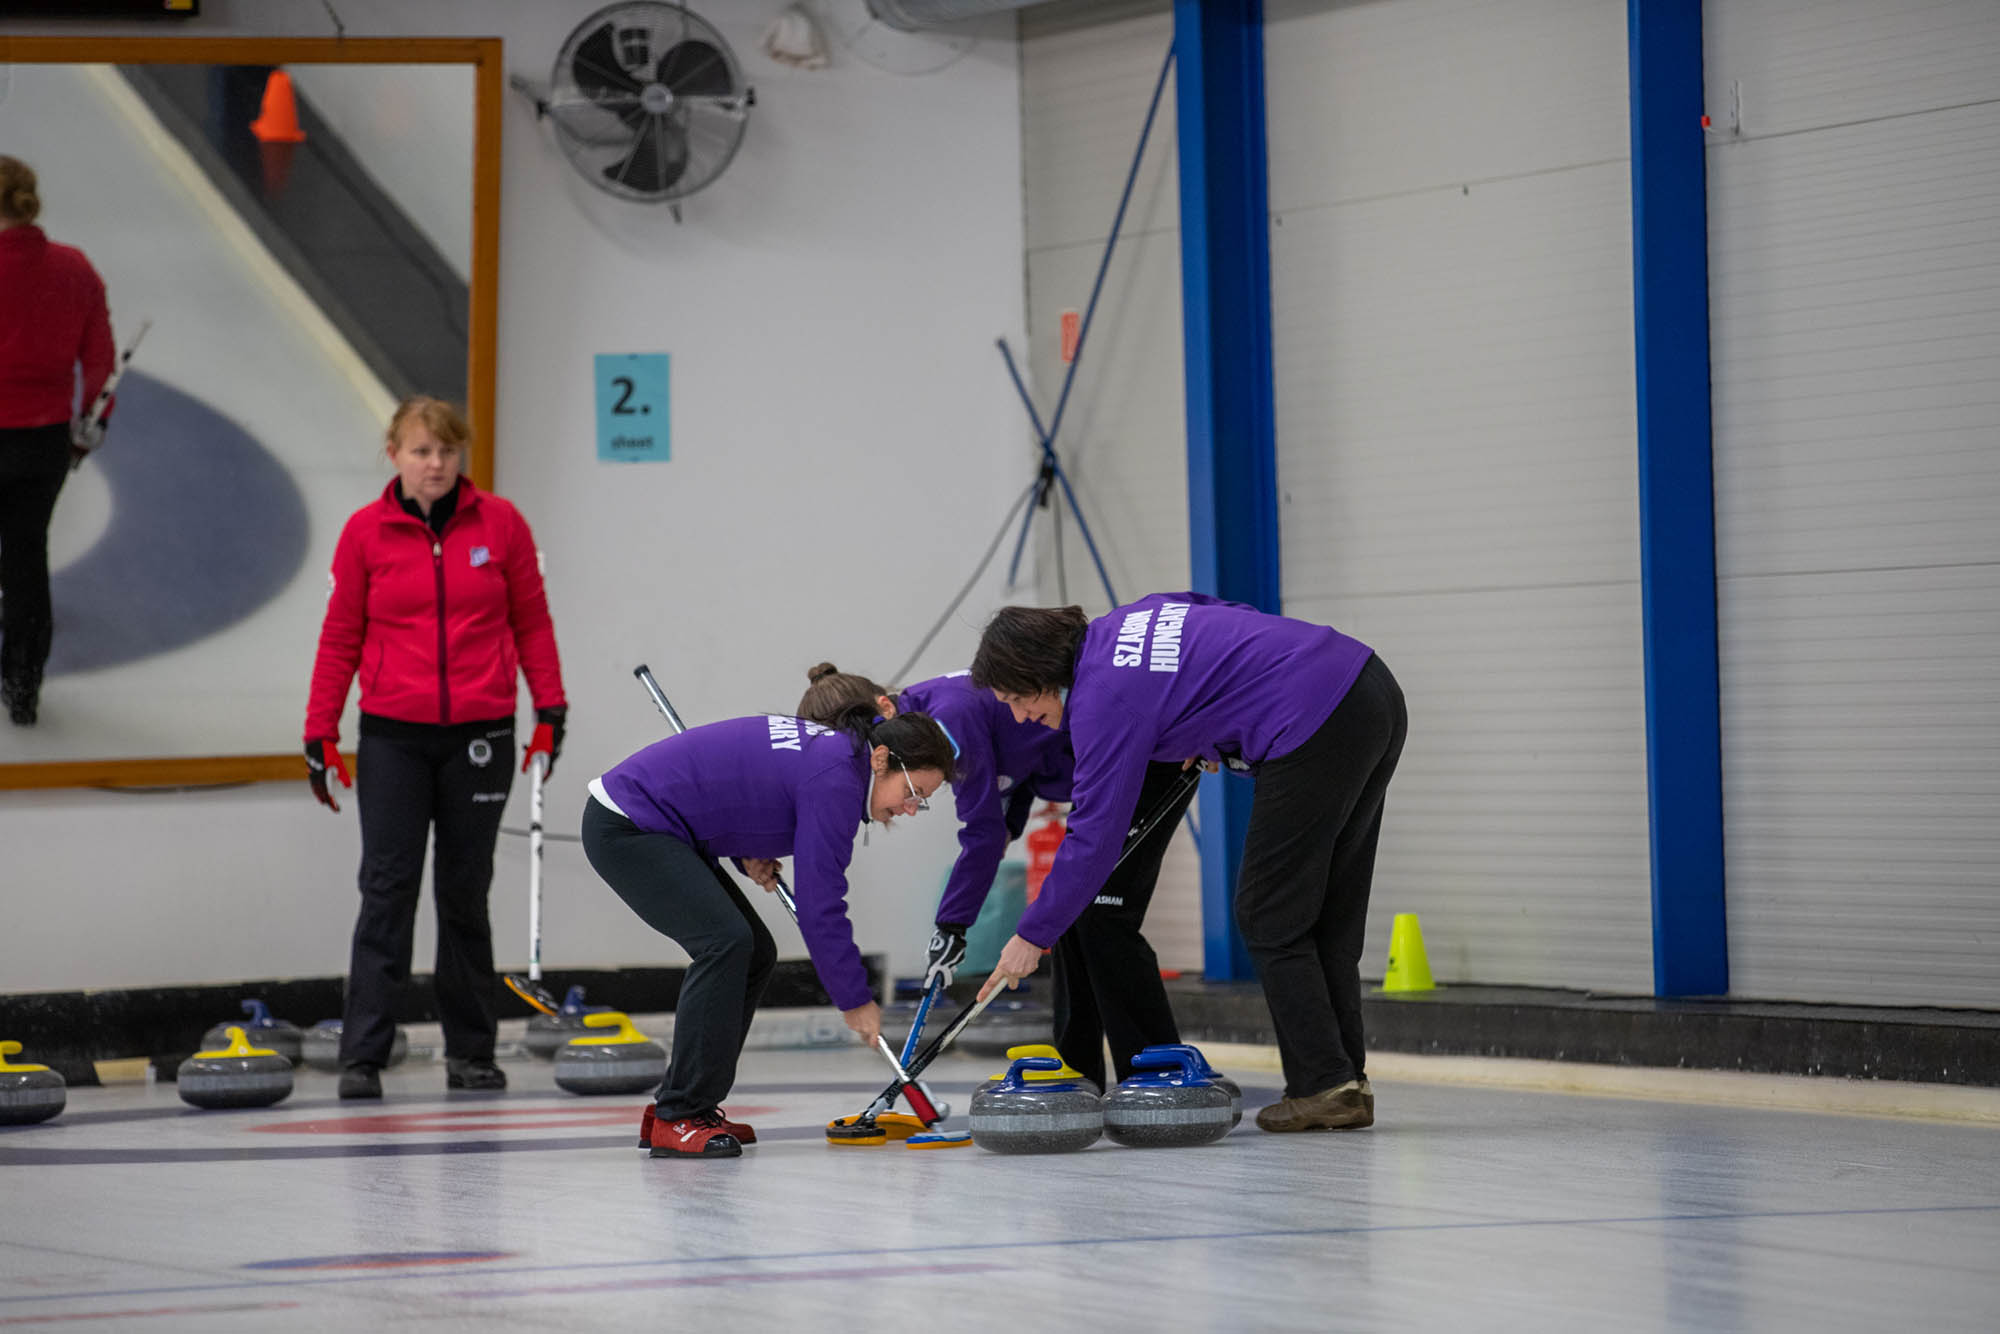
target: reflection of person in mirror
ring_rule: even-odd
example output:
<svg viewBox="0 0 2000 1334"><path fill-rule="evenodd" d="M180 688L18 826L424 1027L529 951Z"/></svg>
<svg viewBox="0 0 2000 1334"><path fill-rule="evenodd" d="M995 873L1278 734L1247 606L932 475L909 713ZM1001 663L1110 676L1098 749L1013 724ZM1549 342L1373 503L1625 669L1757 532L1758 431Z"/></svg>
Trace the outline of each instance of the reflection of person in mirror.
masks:
<svg viewBox="0 0 2000 1334"><path fill-rule="evenodd" d="M35 171L17 159L0 155L0 691L13 724L30 725L37 721L40 688L53 634L46 538L56 502L70 466L78 365L82 368L82 404L93 404L113 368L115 353L102 280L79 249L52 243L35 223L40 211Z"/></svg>
<svg viewBox="0 0 2000 1334"><path fill-rule="evenodd" d="M341 1046L341 1098L378 1098L393 1039L396 992L408 980L427 836L435 826L436 1000L445 1039L448 1088L501 1089L507 1081L495 1063L495 976L487 899L500 820L512 784L517 670L527 681L538 720L521 769L541 758L551 768L561 749L567 707L538 555L529 526L510 502L479 490L462 476L471 431L457 408L422 395L403 401L389 423L386 452L397 472L378 498L348 518L335 548L304 733L310 784L319 801L338 811L328 772L352 786L336 744L350 683L359 675L360 914L353 936Z"/></svg>

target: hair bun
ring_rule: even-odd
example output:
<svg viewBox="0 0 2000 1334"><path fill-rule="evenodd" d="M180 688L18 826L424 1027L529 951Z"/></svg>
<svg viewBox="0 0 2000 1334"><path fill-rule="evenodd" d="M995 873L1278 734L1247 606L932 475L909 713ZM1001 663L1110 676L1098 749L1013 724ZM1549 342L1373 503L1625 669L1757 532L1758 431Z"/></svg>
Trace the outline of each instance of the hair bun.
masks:
<svg viewBox="0 0 2000 1334"><path fill-rule="evenodd" d="M830 662L823 662L808 670L808 683L814 683L825 677L838 674L839 669Z"/></svg>

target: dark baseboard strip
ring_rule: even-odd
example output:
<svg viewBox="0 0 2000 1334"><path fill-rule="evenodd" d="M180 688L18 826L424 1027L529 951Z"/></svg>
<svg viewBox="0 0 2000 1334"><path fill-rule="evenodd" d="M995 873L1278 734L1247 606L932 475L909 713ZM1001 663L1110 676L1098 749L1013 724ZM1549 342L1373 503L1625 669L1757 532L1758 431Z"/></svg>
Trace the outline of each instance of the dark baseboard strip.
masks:
<svg viewBox="0 0 2000 1334"><path fill-rule="evenodd" d="M303 1027L341 1015L345 979L337 977L250 980L241 983L117 990L0 995L0 1037L22 1041L25 1050L13 1060L49 1065L75 1086L96 1086L95 1061L146 1057L170 1078L180 1061L197 1050L204 1034L214 1025L239 1018L243 999L262 999L272 1015ZM641 1014L674 1011L685 969L677 968L553 969L545 971L542 985L560 998L570 986L583 985L588 1003ZM825 1006L831 1004L808 959L780 960L761 1004L767 1007ZM438 1020L430 974L417 974L403 989L395 1012L398 1023L429 1023ZM501 1019L523 1019L535 1011L496 983L495 1011ZM881 956L864 956L873 990L881 996L886 963Z"/></svg>
<svg viewBox="0 0 2000 1334"><path fill-rule="evenodd" d="M2000 1012L1927 1008L1861 1007L1722 1000L1681 1001L1518 987L1453 986L1406 996L1367 994L1363 1003L1369 1048L1395 1052L1575 1061L1613 1065L1727 1070L2000 1087ZM1182 1032L1191 1039L1273 1044L1276 1037L1259 986L1184 979L1168 984Z"/></svg>

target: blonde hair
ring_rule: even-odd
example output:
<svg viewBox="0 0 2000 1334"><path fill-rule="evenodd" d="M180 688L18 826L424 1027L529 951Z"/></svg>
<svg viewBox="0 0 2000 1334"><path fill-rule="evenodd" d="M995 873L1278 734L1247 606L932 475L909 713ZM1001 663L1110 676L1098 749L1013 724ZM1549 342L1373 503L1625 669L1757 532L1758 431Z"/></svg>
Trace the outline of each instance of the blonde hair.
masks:
<svg viewBox="0 0 2000 1334"><path fill-rule="evenodd" d="M388 424L386 438L392 449L398 445L399 431L413 418L422 424L441 443L456 450L463 456L468 455L472 433L469 423L456 405L435 397L419 394L405 398L397 407Z"/></svg>
<svg viewBox="0 0 2000 1334"><path fill-rule="evenodd" d="M32 168L18 159L10 156L0 155L0 219L10 223L32 223L39 216L41 205L37 191L37 177Z"/></svg>

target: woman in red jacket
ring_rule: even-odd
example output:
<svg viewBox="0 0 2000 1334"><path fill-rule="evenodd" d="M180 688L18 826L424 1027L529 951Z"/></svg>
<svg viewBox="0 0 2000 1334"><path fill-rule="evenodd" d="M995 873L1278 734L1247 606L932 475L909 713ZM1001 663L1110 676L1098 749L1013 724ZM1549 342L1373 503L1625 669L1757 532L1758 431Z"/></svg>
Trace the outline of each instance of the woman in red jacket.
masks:
<svg viewBox="0 0 2000 1334"><path fill-rule="evenodd" d="M49 242L35 222L40 210L35 172L19 159L0 155L0 695L14 725L34 725L53 628L46 540L53 510L72 461L72 421L77 365L83 369L83 405L93 403L113 368L114 352L102 281L79 250Z"/></svg>
<svg viewBox="0 0 2000 1334"><path fill-rule="evenodd" d="M305 729L305 753L314 796L337 811L327 768L351 786L336 745L349 684L360 674L358 766L362 853L359 881L362 904L353 939L341 1043L341 1098L377 1098L393 1038L394 991L408 979L427 834L436 827L434 887L438 925L434 988L447 1051L447 1088L502 1090L506 1077L494 1063L496 985L487 902L495 843L512 779L517 670L527 678L538 721L522 769L540 752L552 766L560 750L567 709L534 538L514 505L461 477L470 430L456 408L420 395L403 401L389 424L386 453L398 472L378 499L349 517L335 550Z"/></svg>

